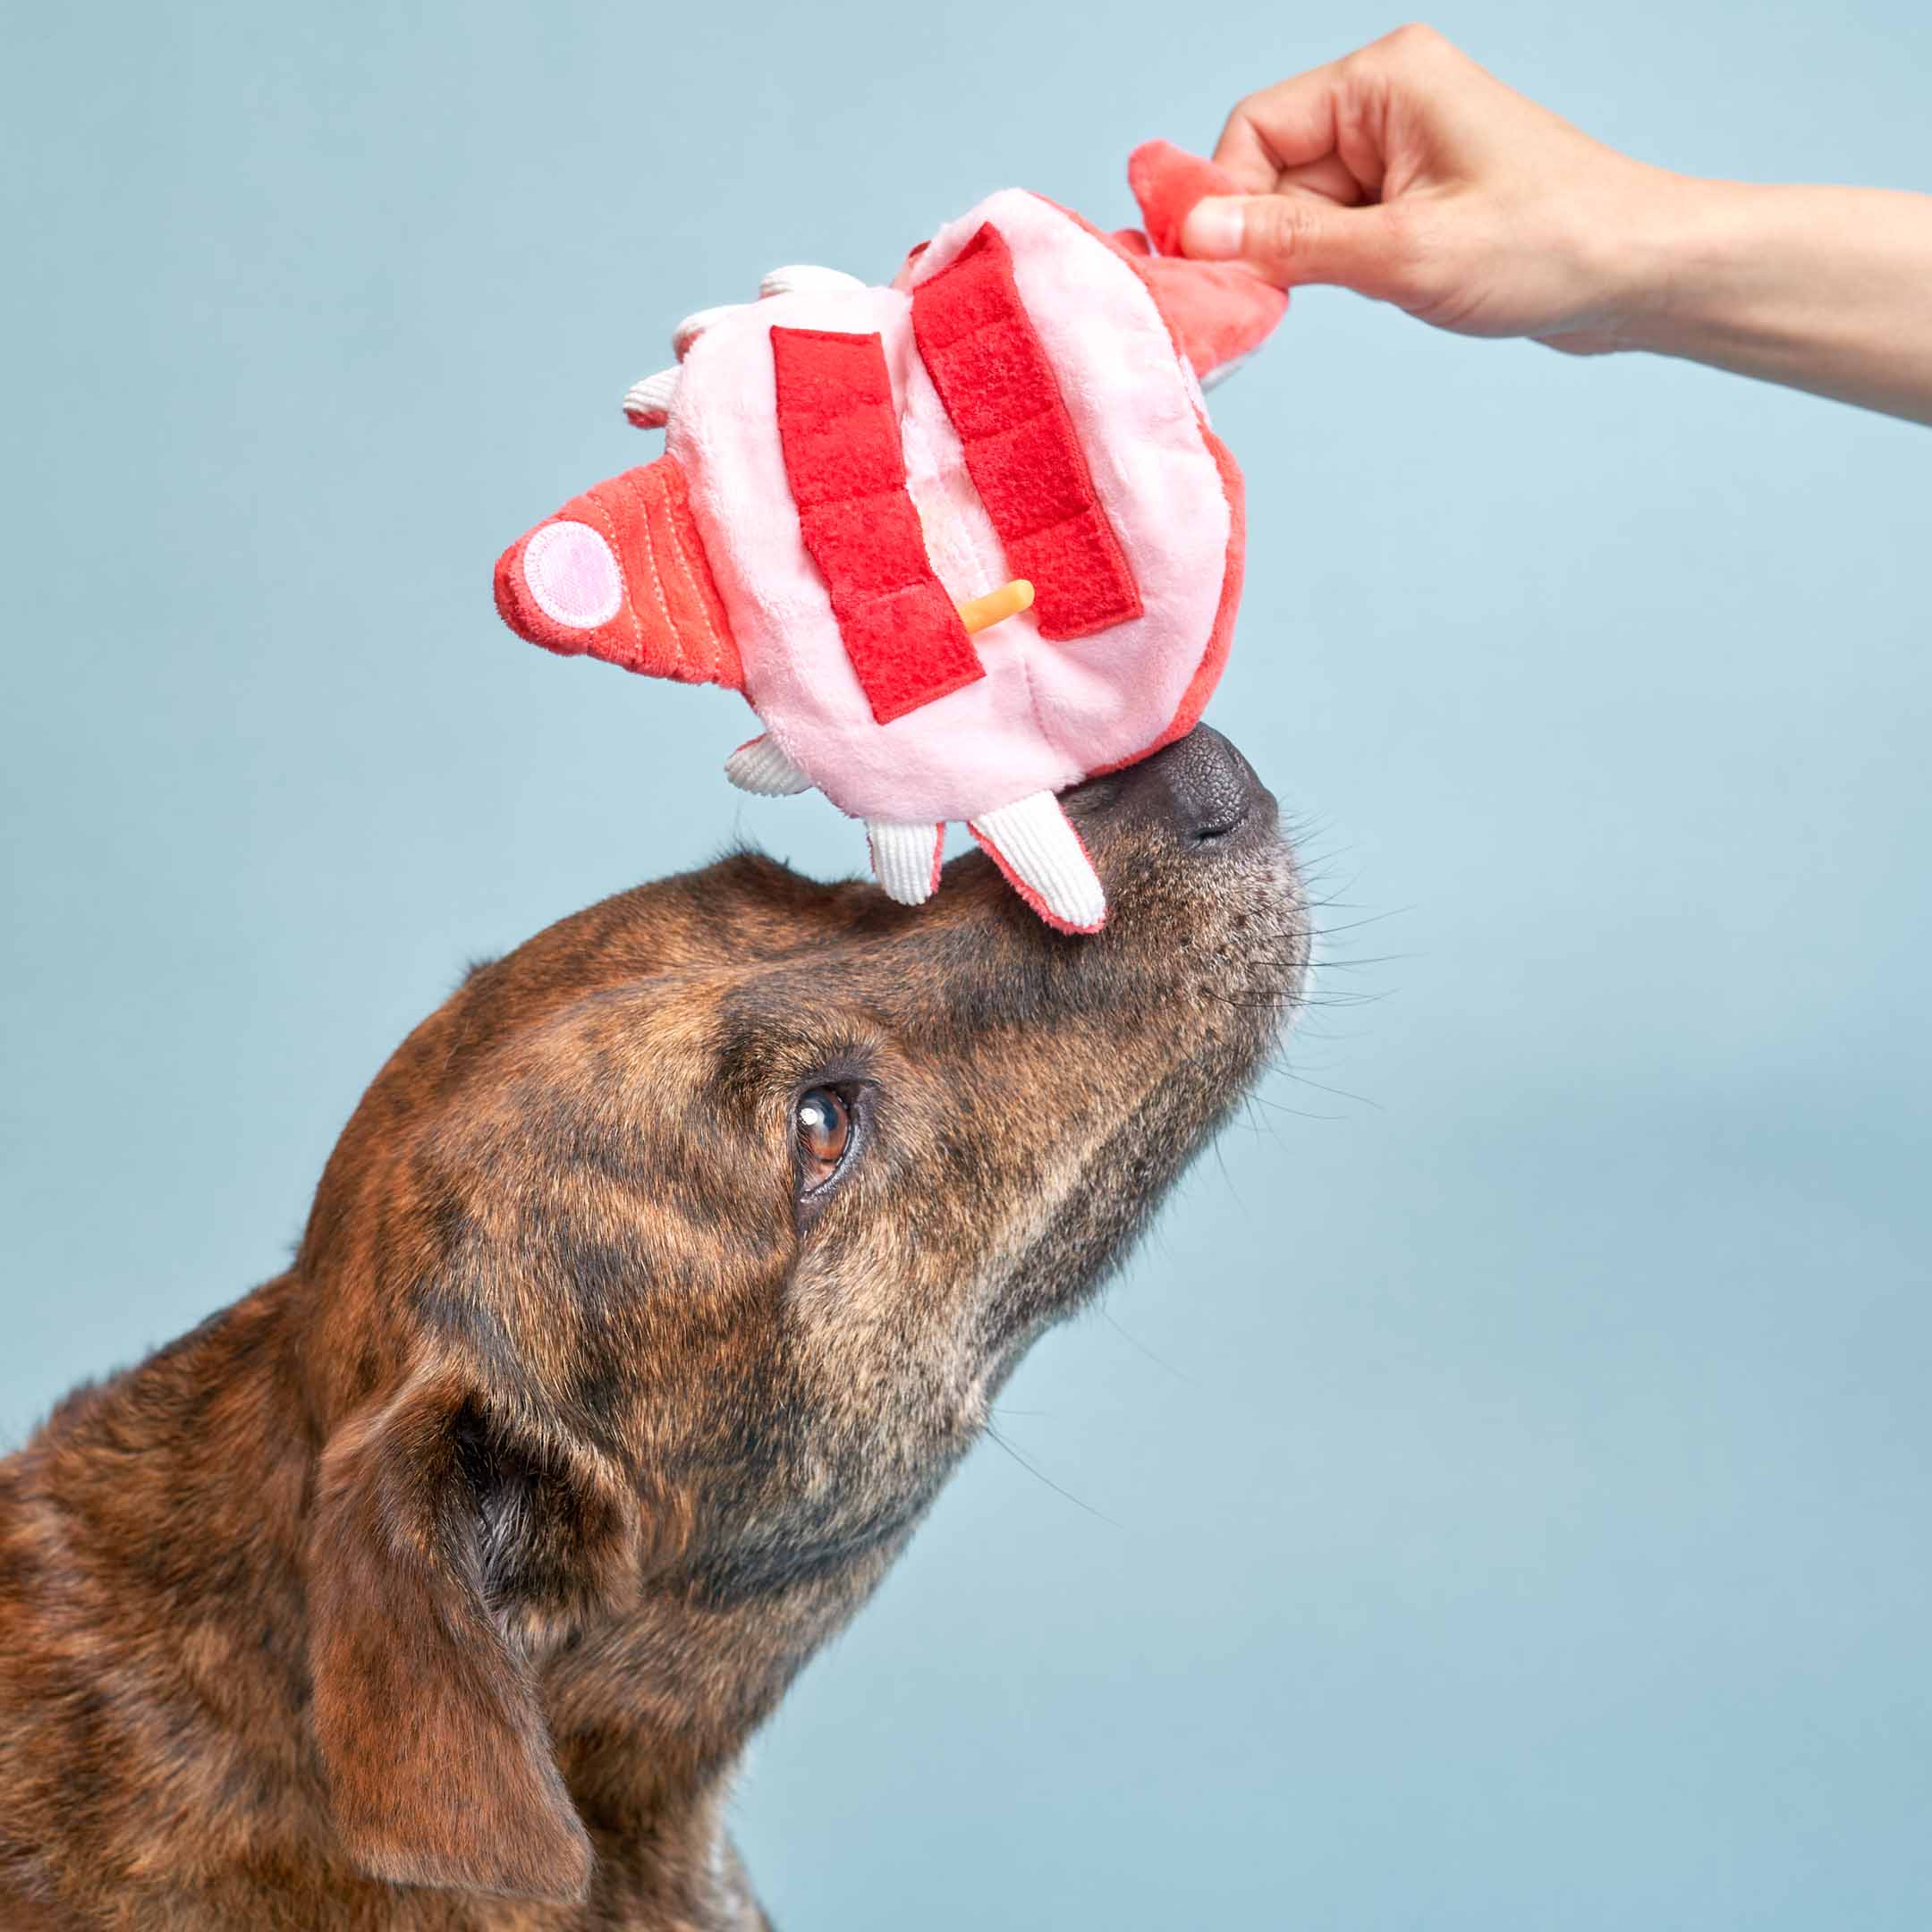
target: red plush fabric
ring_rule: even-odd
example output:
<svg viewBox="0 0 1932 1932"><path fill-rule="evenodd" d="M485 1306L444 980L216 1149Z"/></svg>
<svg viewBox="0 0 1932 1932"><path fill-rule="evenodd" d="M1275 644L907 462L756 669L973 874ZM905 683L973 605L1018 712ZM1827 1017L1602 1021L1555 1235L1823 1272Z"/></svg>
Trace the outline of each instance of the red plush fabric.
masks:
<svg viewBox="0 0 1932 1932"><path fill-rule="evenodd" d="M559 655L589 655L640 673L688 682L709 682L742 691L741 662L690 508L687 480L678 462L665 456L592 487L504 552L494 572L496 606L506 623L521 637ZM566 521L582 524L598 534L616 562L623 588L614 615L589 630L560 623L543 609L524 573L524 557L532 538L547 525Z"/></svg>
<svg viewBox="0 0 1932 1932"><path fill-rule="evenodd" d="M1243 477L1230 450L1203 422L1202 436L1215 460L1230 509L1230 538L1224 579L1210 637L1174 717L1160 736L1126 759L1097 768L1089 775L1098 776L1135 764L1189 733L1199 721L1224 669L1244 579L1245 561L1245 492Z"/></svg>
<svg viewBox="0 0 1932 1932"><path fill-rule="evenodd" d="M1200 378L1256 349L1284 316L1289 300L1287 293L1238 263L1208 262L1129 253L1129 264L1149 288L1179 347Z"/></svg>
<svg viewBox="0 0 1932 1932"><path fill-rule="evenodd" d="M877 721L883 724L970 683L984 672L953 604L933 571L909 490L889 376L880 336L774 326L771 331L776 382L777 419L785 469L807 547L824 577L847 654Z"/></svg>
<svg viewBox="0 0 1932 1932"><path fill-rule="evenodd" d="M969 474L1000 538L1010 571L1035 586L1034 613L1041 635L1051 640L1079 638L1142 615L1142 600L1115 534L1096 494L1087 462L1042 343L1020 299L1007 243L991 225L983 227L951 265L912 290L912 325L921 357L962 444Z"/></svg>
<svg viewBox="0 0 1932 1932"><path fill-rule="evenodd" d="M1129 158L1129 182L1141 209L1148 235L1122 230L1110 238L1147 284L1196 374L1203 377L1254 350L1281 320L1288 304L1287 294L1239 263L1199 262L1182 256L1180 233L1187 214L1205 196L1239 193L1238 184L1220 168L1162 140L1142 143Z"/></svg>
<svg viewBox="0 0 1932 1932"><path fill-rule="evenodd" d="M1241 191L1236 182L1215 163L1192 155L1161 139L1142 143L1132 151L1128 163L1128 182L1140 208L1145 226L1155 250L1162 256L1181 256L1181 230L1187 214L1200 200L1211 195L1235 195Z"/></svg>

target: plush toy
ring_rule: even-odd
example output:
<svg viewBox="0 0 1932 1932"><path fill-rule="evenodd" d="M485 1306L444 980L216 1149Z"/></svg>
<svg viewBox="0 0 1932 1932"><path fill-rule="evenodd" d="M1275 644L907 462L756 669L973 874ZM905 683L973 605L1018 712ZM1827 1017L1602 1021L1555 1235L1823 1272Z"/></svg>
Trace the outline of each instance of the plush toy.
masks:
<svg viewBox="0 0 1932 1932"><path fill-rule="evenodd" d="M497 608L519 635L562 655L589 654L638 672L738 689L767 728L726 761L733 783L767 796L817 788L866 826L875 874L893 898L917 904L936 887L945 823L962 819L1029 903L1055 928L1092 933L1106 915L1102 885L1055 794L1082 778L1135 762L1192 728L1223 669L1241 584L1245 538L1240 472L1208 426L1201 392L1258 345L1283 315L1286 296L1237 266L1188 261L1177 254L1180 222L1200 197L1233 187L1213 165L1157 141L1136 150L1128 172L1148 229L1106 235L1041 197L1014 189L995 194L914 250L889 288L820 267L779 268L765 278L758 302L703 310L674 334L677 365L636 385L624 403L634 424L667 428L666 453L580 495L505 551L496 570Z"/></svg>

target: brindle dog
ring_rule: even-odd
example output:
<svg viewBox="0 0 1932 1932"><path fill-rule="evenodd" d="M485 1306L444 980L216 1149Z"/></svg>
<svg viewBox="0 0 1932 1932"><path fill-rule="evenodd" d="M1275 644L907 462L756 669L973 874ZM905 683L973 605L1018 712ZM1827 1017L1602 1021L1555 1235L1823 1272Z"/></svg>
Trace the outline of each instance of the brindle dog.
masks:
<svg viewBox="0 0 1932 1932"><path fill-rule="evenodd" d="M734 1761L801 1666L870 1593L986 1421L989 1402L1034 1337L1090 1295L1264 1060L1303 977L1307 922L1273 800L1227 741L1205 728L1140 766L1068 795L1113 906L1102 936L1068 939L1046 929L977 854L954 861L936 900L908 911L866 886L818 886L752 854L627 893L562 922L470 978L398 1050L360 1103L327 1165L294 1267L129 1372L72 1394L0 1473L0 1927L156 1931L763 1927L722 1818Z"/></svg>

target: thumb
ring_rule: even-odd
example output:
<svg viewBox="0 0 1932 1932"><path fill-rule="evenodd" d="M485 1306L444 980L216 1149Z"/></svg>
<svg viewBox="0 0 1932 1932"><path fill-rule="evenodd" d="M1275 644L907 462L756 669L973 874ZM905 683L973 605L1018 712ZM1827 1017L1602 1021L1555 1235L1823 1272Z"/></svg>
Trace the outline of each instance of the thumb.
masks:
<svg viewBox="0 0 1932 1932"><path fill-rule="evenodd" d="M1208 197L1195 204L1183 223L1181 243L1187 256L1204 260L1241 260L1281 287L1317 283L1344 286L1371 296L1389 296L1398 275L1394 225L1381 205L1346 208L1319 195L1275 193L1246 197Z"/></svg>

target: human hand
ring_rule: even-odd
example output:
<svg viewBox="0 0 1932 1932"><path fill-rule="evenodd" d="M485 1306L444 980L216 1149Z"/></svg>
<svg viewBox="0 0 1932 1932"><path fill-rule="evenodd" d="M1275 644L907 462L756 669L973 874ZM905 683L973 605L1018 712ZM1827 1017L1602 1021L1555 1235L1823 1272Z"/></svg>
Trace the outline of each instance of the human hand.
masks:
<svg viewBox="0 0 1932 1932"><path fill-rule="evenodd" d="M1436 326L1478 336L1529 335L1571 352L1595 352L1629 344L1669 279L1647 246L1681 179L1620 155L1503 84L1431 29L1409 25L1340 60L1284 81L1242 100L1229 118L1213 157L1246 192L1198 203L1182 230L1184 251L1201 259L1242 259L1278 284L1334 284L1394 303Z"/></svg>

